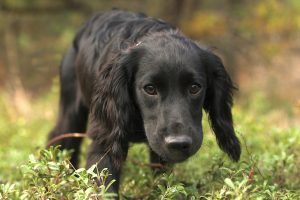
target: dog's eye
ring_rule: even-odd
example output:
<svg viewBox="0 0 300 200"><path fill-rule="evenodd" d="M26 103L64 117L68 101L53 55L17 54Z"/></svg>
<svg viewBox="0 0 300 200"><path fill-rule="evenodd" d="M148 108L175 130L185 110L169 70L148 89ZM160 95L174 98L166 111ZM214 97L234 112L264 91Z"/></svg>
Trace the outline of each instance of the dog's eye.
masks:
<svg viewBox="0 0 300 200"><path fill-rule="evenodd" d="M201 86L197 84L192 84L189 89L189 93L193 95L194 95L198 94L201 90Z"/></svg>
<svg viewBox="0 0 300 200"><path fill-rule="evenodd" d="M152 95L157 95L157 91L154 85L148 84L150 85L146 85L144 88L144 90L147 94Z"/></svg>

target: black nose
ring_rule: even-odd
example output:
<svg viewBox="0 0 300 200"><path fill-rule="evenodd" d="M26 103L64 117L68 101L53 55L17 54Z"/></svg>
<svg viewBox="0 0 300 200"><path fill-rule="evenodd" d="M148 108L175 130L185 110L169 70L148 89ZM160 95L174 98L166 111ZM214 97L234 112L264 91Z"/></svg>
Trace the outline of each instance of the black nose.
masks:
<svg viewBox="0 0 300 200"><path fill-rule="evenodd" d="M190 137L188 136L167 136L165 139L166 145L168 148L180 151L188 151L192 143L192 141Z"/></svg>

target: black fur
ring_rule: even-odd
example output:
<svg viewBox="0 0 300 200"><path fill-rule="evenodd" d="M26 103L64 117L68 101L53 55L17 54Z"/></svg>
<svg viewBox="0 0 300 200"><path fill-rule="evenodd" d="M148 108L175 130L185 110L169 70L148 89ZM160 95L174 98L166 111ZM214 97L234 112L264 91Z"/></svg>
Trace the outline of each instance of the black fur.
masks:
<svg viewBox="0 0 300 200"><path fill-rule="evenodd" d="M234 132L231 110L233 85L220 59L209 51L199 47L196 43L186 37L171 25L162 21L139 14L115 10L108 12L98 13L89 20L81 27L63 60L60 73L61 80L60 113L56 127L49 135L49 139L65 133L74 132L86 132L93 141L89 148L87 166L98 163L100 169L107 166L117 181L111 190L117 192L121 166L126 159L129 142L146 142L150 145L152 162L171 163L180 162L192 155L200 148L202 141L202 107L209 115L211 126L216 136L220 148L224 151L235 161L239 160L241 150L239 141ZM76 168L78 164L78 156L81 139L70 138L59 142L62 148L74 149L71 161Z"/></svg>

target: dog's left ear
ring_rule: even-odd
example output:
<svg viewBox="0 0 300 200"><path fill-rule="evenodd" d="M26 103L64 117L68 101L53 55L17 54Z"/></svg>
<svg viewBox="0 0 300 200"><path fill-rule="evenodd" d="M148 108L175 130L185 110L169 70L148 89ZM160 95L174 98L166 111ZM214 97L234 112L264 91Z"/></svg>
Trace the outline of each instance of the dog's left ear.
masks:
<svg viewBox="0 0 300 200"><path fill-rule="evenodd" d="M204 102L204 109L208 114L211 127L215 134L219 146L223 151L227 153L232 160L238 161L240 157L241 151L240 143L235 133L233 126L233 122L231 108L233 104L233 91L235 88L230 77L226 71L220 58L212 53L210 52L206 52L205 56L205 63L207 71L208 76L207 78L208 82L206 94Z"/></svg>

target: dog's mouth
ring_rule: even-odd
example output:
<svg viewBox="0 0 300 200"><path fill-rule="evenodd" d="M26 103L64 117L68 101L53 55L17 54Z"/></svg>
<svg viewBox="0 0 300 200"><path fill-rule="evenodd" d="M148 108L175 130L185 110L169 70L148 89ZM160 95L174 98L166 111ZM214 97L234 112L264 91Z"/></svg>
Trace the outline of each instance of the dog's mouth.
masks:
<svg viewBox="0 0 300 200"><path fill-rule="evenodd" d="M163 157L164 160L170 163L177 163L182 162L188 159L192 154L190 152L186 152L175 150L167 150L162 157Z"/></svg>

